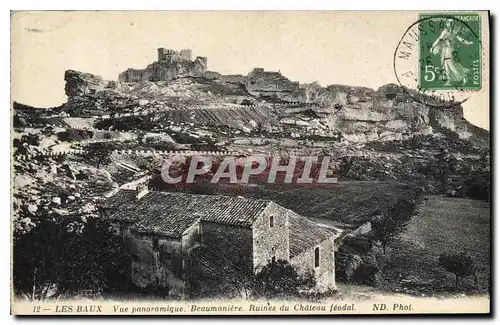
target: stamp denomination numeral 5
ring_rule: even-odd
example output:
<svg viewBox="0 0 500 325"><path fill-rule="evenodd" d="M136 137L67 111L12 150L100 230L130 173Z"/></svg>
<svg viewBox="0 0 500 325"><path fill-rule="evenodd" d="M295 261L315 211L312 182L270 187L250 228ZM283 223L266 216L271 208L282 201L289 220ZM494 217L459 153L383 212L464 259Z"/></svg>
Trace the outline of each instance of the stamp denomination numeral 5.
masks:
<svg viewBox="0 0 500 325"><path fill-rule="evenodd" d="M434 81L436 79L436 75L440 73L441 71L442 70L438 67L434 67L433 65L427 65L426 64L424 72L425 71L424 77L425 81L430 82Z"/></svg>

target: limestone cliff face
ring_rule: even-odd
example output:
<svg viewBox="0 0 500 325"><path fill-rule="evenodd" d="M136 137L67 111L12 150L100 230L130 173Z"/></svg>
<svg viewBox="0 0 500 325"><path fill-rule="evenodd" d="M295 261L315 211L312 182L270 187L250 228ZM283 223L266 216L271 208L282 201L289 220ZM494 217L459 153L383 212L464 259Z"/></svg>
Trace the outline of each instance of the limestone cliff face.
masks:
<svg viewBox="0 0 500 325"><path fill-rule="evenodd" d="M322 87L316 83L302 85L304 108L308 105L314 105L312 109L330 129L340 132L346 140L357 142L403 140L416 135L426 135L436 133L443 133L463 139L474 137L474 141L484 142L488 133L472 125L464 119L462 106L458 105L449 108L429 106L415 100L396 84L385 85L376 90L364 87L358 87L339 85L333 85ZM294 109L296 119L305 119L300 109Z"/></svg>
<svg viewBox="0 0 500 325"><path fill-rule="evenodd" d="M72 116L93 115L100 115L133 111L161 109L168 106L186 110L203 108L220 117L212 120L224 121L225 106L230 106L231 113L241 117L241 128L245 130L252 129L259 123L268 132L283 136L295 138L304 138L317 136L330 138L339 136L349 142L362 143L378 141L404 140L417 135L445 135L487 144L488 133L470 124L464 119L462 107L440 108L425 105L415 100L400 87L394 84L385 85L376 90L364 87L333 85L323 87L316 83L300 85L275 72L266 72L261 69L255 69L247 76L224 76L215 72L204 72L202 77L185 78L166 81L144 81L128 83L104 81L101 77L71 70L65 72L67 99L66 109ZM250 119L250 111L258 109L269 113L263 113L267 118L263 120ZM206 124L200 116L193 120L190 114L185 113L186 119L179 122ZM151 70L162 76L164 63L152 64ZM176 73L191 74L191 70L180 66L175 68ZM260 106L258 108L246 107L243 103ZM230 121L228 127L234 127L234 123ZM275 101L280 105L270 105ZM178 113L179 118L185 115Z"/></svg>
<svg viewBox="0 0 500 325"><path fill-rule="evenodd" d="M65 92L68 97L68 101L64 106L64 110L73 115L90 114L99 114L105 109L106 103L111 101L115 98L120 96L114 89L116 86L116 82L103 80L102 77L86 73L73 70L67 70L65 73L65 79L66 83L65 88Z"/></svg>
<svg viewBox="0 0 500 325"><path fill-rule="evenodd" d="M64 78L66 82L65 89L66 96L70 97L81 96L91 94L103 89L107 83L103 81L102 77L86 73L73 70L66 70Z"/></svg>

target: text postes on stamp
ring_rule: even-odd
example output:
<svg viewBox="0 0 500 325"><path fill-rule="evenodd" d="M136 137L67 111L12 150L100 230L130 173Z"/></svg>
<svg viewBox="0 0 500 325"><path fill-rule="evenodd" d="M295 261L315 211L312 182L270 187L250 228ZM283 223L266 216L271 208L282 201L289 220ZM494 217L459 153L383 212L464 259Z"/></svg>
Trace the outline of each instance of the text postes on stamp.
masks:
<svg viewBox="0 0 500 325"><path fill-rule="evenodd" d="M408 27L399 42L394 53L394 71L399 84L405 88L414 99L431 106L450 107L464 102L476 91L481 90L482 70L481 21L480 16L474 13L433 13L431 14L420 14L418 20Z"/></svg>

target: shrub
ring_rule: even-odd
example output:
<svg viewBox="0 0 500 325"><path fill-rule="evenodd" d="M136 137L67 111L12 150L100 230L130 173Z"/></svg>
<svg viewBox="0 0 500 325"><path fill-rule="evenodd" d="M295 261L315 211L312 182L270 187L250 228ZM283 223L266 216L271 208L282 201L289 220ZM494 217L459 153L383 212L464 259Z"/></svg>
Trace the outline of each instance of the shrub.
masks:
<svg viewBox="0 0 500 325"><path fill-rule="evenodd" d="M475 264L472 258L466 253L462 252L463 253L447 253L439 255L439 262L442 267L447 271L455 275L455 288L458 288L459 278L468 276L475 275L476 269Z"/></svg>
<svg viewBox="0 0 500 325"><path fill-rule="evenodd" d="M294 268L288 261L282 260L278 260L267 265L256 275L256 290L257 294L266 297L270 297L274 298L279 297L294 297L299 296L299 290L304 287L312 287L314 283L312 275L304 278L300 277Z"/></svg>

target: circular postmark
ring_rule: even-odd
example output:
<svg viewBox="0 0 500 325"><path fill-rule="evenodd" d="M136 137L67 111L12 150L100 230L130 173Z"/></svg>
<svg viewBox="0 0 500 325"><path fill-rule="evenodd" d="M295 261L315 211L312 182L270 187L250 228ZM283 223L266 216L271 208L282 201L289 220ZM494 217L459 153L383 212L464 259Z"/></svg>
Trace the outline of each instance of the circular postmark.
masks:
<svg viewBox="0 0 500 325"><path fill-rule="evenodd" d="M475 92L481 89L482 71L481 20L479 14L458 13L458 14L421 14L418 20L408 27L398 43L394 52L393 65L395 76L399 84L410 97L417 101L430 106L449 107L462 104Z"/></svg>

